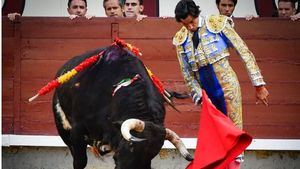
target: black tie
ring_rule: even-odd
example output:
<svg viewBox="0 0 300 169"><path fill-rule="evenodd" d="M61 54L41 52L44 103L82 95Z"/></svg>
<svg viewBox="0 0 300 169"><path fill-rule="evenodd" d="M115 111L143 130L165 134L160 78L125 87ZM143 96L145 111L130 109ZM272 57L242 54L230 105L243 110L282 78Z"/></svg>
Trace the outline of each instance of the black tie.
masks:
<svg viewBox="0 0 300 169"><path fill-rule="evenodd" d="M199 37L198 33L199 27L197 29L193 34L192 39L194 48L195 50L198 46L199 42Z"/></svg>

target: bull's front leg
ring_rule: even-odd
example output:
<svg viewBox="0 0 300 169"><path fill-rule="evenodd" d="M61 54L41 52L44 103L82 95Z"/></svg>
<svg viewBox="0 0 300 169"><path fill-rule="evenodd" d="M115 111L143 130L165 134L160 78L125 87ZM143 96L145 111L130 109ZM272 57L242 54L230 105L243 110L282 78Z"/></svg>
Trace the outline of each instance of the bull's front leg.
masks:
<svg viewBox="0 0 300 169"><path fill-rule="evenodd" d="M73 127L71 131L71 137L70 135L72 142L72 148L73 164L73 168L76 169L83 169L86 167L87 163L87 154L86 152L87 144L84 138L84 132L82 131L83 129L79 127Z"/></svg>

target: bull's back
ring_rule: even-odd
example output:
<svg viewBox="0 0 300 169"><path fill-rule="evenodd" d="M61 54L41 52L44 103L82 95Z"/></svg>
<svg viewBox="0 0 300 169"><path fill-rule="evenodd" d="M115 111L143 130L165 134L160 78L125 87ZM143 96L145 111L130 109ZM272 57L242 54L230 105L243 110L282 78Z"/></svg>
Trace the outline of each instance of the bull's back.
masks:
<svg viewBox="0 0 300 169"><path fill-rule="evenodd" d="M105 49L106 48L98 48L93 50L92 50L80 55L76 56L69 60L57 71L56 76L57 77L58 77L63 74L71 70L82 62L86 59L95 55L99 53Z"/></svg>

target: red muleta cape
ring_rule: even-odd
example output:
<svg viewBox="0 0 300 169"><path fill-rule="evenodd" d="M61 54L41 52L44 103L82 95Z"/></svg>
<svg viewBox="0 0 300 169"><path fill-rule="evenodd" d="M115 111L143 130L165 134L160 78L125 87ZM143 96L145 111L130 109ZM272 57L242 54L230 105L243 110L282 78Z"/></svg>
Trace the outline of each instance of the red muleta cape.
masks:
<svg viewBox="0 0 300 169"><path fill-rule="evenodd" d="M204 90L202 90L203 95L202 98L202 111L200 117L199 131L198 133L197 144L193 161L188 165L186 169L224 169L240 154L251 144L252 138L250 135L234 126L231 120L216 108L209 99Z"/></svg>

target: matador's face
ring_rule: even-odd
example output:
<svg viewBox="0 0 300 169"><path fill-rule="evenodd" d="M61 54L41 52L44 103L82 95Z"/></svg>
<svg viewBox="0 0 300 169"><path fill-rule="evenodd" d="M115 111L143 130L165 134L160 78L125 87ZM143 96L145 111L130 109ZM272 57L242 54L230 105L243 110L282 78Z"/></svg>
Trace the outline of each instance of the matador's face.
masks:
<svg viewBox="0 0 300 169"><path fill-rule="evenodd" d="M181 19L181 21L182 25L186 27L189 31L193 32L197 31L199 21L199 17L194 18L193 16L189 15L184 19Z"/></svg>

